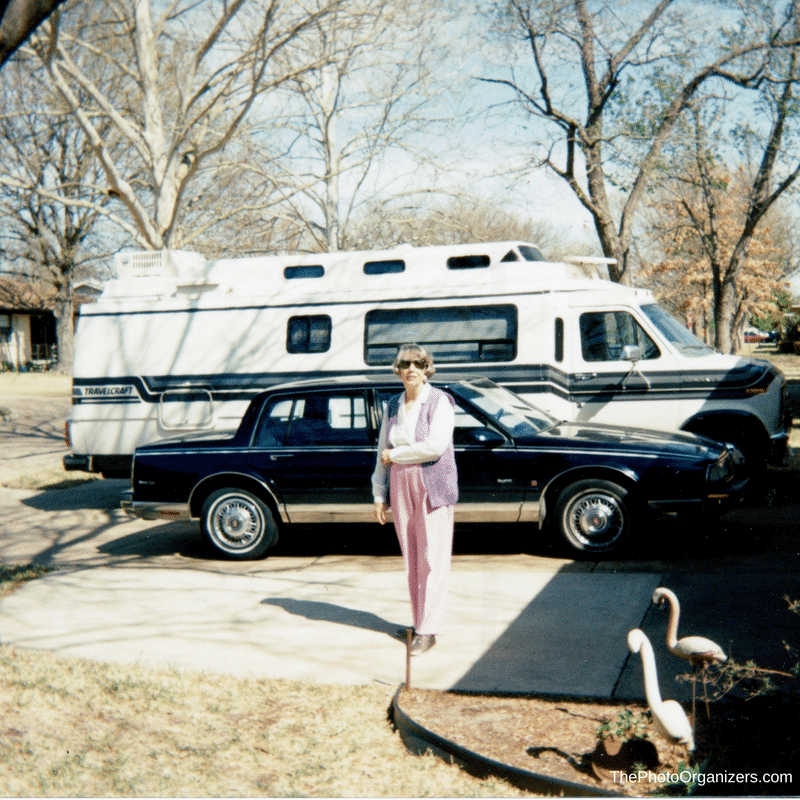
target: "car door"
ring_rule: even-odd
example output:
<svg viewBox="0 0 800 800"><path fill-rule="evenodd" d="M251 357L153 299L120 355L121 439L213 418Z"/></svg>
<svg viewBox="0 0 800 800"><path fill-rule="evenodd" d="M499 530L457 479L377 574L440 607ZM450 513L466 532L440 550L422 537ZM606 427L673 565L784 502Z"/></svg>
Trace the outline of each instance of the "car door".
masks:
<svg viewBox="0 0 800 800"><path fill-rule="evenodd" d="M372 521L371 477L375 463L375 435L368 423L366 397L364 390L307 390L277 397L267 403L255 434L251 452L283 503L288 520L293 523L314 522Z"/></svg>
<svg viewBox="0 0 800 800"><path fill-rule="evenodd" d="M458 474L459 502L456 508L456 519L460 522L515 522L519 519L524 492L523 480L519 469L517 452L512 441L507 435L491 425L460 398L456 398L455 411L454 445Z"/></svg>
<svg viewBox="0 0 800 800"><path fill-rule="evenodd" d="M455 510L455 517L458 522L499 522L518 521L524 493L523 480L519 472L517 452L510 438L493 426L475 409L459 397L454 397L455 405L454 449L458 474L459 500ZM395 389L381 392L381 408L390 397L399 393Z"/></svg>

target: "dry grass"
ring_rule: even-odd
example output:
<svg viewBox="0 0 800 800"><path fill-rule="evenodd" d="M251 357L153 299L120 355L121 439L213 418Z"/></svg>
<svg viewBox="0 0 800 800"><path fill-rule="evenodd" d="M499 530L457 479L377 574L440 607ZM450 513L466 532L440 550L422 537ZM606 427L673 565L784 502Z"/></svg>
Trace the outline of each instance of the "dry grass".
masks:
<svg viewBox="0 0 800 800"><path fill-rule="evenodd" d="M185 796L418 797L525 796L519 791L498 780L478 780L430 755L420 758L407 753L386 717L394 687L337 687L276 680L235 680L228 677L160 671L63 659L0 647L0 796Z"/></svg>
<svg viewBox="0 0 800 800"><path fill-rule="evenodd" d="M55 569L44 565L29 565L25 566L9 565L0 564L0 598L10 593L20 585L27 581L33 580Z"/></svg>
<svg viewBox="0 0 800 800"><path fill-rule="evenodd" d="M67 489L100 479L97 474L80 473L76 475L65 472L64 467L57 463L56 465L30 473L16 474L11 477L0 480L0 484L12 489L35 490L45 491Z"/></svg>
<svg viewBox="0 0 800 800"><path fill-rule="evenodd" d="M63 375L50 372L34 373L0 372L0 401L5 397L36 397L40 398L53 397L69 397L71 393L72 378L68 375Z"/></svg>

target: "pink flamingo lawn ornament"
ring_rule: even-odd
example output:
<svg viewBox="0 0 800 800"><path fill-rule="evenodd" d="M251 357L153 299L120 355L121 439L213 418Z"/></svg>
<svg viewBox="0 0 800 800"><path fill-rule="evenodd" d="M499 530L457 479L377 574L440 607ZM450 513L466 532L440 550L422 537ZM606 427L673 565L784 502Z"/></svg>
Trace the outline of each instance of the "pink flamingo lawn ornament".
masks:
<svg viewBox="0 0 800 800"><path fill-rule="evenodd" d="M650 641L641 629L632 629L628 635L628 645L631 652L640 654L642 662L646 699L653 717L654 726L660 734L671 741L684 745L688 751L693 751L695 746L692 726L682 706L675 700L662 700L659 687L654 654Z"/></svg>
<svg viewBox="0 0 800 800"><path fill-rule="evenodd" d="M706 637L698 636L689 636L678 639L677 635L680 612L680 606L676 593L664 587L659 587L654 591L652 602L663 606L664 602L669 602L670 612L667 634L667 646L671 653L691 663L694 676L699 666L702 672L713 662L721 663L727 661L727 656L719 645ZM696 684L693 679L692 684L692 713L694 719L695 713ZM707 716L710 716L706 685L703 681Z"/></svg>

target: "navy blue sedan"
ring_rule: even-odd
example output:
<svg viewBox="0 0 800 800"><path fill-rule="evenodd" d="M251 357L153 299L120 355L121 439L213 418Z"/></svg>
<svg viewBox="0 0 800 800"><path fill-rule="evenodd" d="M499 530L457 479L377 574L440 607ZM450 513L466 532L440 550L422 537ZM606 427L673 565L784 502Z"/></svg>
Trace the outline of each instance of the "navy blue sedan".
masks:
<svg viewBox="0 0 800 800"><path fill-rule="evenodd" d="M533 535L556 535L574 555L601 557L618 552L638 530L645 517L723 510L740 496L747 480L741 454L735 447L685 433L669 433L579 422L560 422L506 389L481 380L434 382L454 397L456 408L454 439L461 497L456 509L456 522L514 522L527 526ZM384 402L402 389L395 378L361 378L302 382L277 386L253 398L236 432L167 440L136 449L132 472L132 492L122 505L130 515L148 519L199 519L204 535L219 552L235 560L261 557L277 543L279 531L296 523L372 522L371 475L375 466L376 444Z"/></svg>

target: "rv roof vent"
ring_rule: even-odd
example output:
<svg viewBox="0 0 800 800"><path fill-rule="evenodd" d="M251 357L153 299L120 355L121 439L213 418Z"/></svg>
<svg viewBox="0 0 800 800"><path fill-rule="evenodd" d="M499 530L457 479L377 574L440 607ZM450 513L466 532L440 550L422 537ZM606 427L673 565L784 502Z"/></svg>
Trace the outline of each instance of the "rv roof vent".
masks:
<svg viewBox="0 0 800 800"><path fill-rule="evenodd" d="M199 277L205 267L205 260L202 255L187 251L159 250L161 251L142 251L124 252L116 254L115 259L118 277L123 278L152 278L175 277L179 272L183 275Z"/></svg>
<svg viewBox="0 0 800 800"><path fill-rule="evenodd" d="M117 273L120 278L147 277L159 277L163 275L163 256L162 251L143 251L141 252L125 252L116 254L115 258Z"/></svg>

